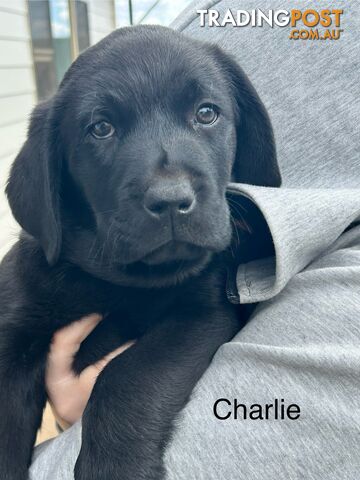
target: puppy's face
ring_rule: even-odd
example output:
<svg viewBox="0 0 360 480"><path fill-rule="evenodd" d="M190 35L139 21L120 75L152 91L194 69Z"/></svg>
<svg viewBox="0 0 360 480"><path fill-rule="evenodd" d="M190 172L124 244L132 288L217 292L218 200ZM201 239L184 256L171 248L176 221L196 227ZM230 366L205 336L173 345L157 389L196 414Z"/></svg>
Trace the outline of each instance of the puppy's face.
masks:
<svg viewBox="0 0 360 480"><path fill-rule="evenodd" d="M229 245L231 234L228 206L225 197L235 155L235 126L236 104L227 83L209 54L197 47L191 55L190 45L178 41L177 37L164 38L161 34L122 41L103 56L92 73L81 81L69 77L68 94L63 95L62 137L67 147L66 159L69 175L82 193L93 219L93 226L87 233L88 239L82 238L82 246L90 241L96 245L88 254L90 264L101 269L109 267L131 277L155 276L164 281L173 281L201 268L214 252L223 250Z"/></svg>
<svg viewBox="0 0 360 480"><path fill-rule="evenodd" d="M61 164L56 173L61 205L48 207L59 209L57 221L61 224L62 245L57 254L73 261L92 274L116 283L141 286L159 286L173 284L201 270L215 253L227 249L231 239L229 210L225 195L228 183L236 178L236 158L239 153L239 123L243 121L243 141L248 142L250 118L253 114L245 97L243 110L234 90L234 75L219 51L206 45L192 41L167 29L156 27L141 27L116 32L82 55L69 70L51 106L52 138L47 148L57 149ZM272 142L271 131L267 142ZM256 125L251 128L267 128ZM260 149L256 143L252 149Z"/></svg>

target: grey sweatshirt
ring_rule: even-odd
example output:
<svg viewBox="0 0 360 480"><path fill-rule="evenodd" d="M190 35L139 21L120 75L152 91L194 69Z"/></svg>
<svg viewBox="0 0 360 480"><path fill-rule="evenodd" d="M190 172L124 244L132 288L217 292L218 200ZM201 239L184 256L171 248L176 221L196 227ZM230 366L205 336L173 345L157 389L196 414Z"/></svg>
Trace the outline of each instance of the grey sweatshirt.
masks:
<svg viewBox="0 0 360 480"><path fill-rule="evenodd" d="M174 27L193 37L217 43L235 56L254 84L272 119L284 185L279 190L232 183L229 188L250 197L263 213L269 225L275 247L275 257L238 266L236 282L240 303L260 302L248 324L233 340L219 349L211 365L197 386L189 403L177 421L173 439L166 452L167 480L311 480L358 480L360 476L360 134L360 84L359 79L360 45L358 37L360 13L354 2L339 0L331 7L323 1L294 0L290 3L278 0L196 1L174 22ZM269 9L343 9L340 27L343 31L339 40L289 40L292 27L236 27L229 24L223 27L201 27L196 9L212 9L219 10L221 20L229 8L251 10L260 8L267 13ZM36 450L30 476L32 480L70 480L80 444L80 423L57 438ZM298 406L301 414L296 420L233 418L234 399L247 406L273 404L275 399ZM227 399L219 404L218 416L231 415L225 420L214 416L214 404L219 399Z"/></svg>

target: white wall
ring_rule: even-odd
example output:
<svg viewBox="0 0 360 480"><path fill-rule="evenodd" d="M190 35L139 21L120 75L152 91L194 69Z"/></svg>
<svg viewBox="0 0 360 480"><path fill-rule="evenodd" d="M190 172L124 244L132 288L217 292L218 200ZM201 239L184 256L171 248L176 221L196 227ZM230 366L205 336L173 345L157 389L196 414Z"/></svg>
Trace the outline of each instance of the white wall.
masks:
<svg viewBox="0 0 360 480"><path fill-rule="evenodd" d="M33 66L29 28L28 24L26 0L0 0L0 259L8 249L11 244L16 238L18 227L11 215L4 193L5 186L9 168L25 137L29 114L36 101L36 90L33 72Z"/></svg>
<svg viewBox="0 0 360 480"><path fill-rule="evenodd" d="M107 35L115 28L115 19L114 0L86 0L88 5L89 26L90 34L90 43L93 44L97 42Z"/></svg>
<svg viewBox="0 0 360 480"><path fill-rule="evenodd" d="M0 258L6 253L10 246L16 239L19 228L11 214L4 192L10 166L22 144L26 136L26 131L30 112L36 103L36 87L33 69L33 62L26 0L0 0ZM88 4L90 39L91 44L95 43L112 31L115 27L114 8L113 0L86 0Z"/></svg>

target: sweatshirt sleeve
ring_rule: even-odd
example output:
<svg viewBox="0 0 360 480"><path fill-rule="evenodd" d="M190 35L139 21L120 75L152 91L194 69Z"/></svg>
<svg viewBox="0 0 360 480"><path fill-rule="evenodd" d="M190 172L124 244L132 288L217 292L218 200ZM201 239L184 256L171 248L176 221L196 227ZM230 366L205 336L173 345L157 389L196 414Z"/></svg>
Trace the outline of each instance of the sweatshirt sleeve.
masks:
<svg viewBox="0 0 360 480"><path fill-rule="evenodd" d="M269 227L273 240L275 252L275 257L240 265L237 270L236 281L240 303L252 303L267 300L279 293L293 276L302 270L311 262L328 249L348 226L360 219L360 199L359 190L353 189L282 188L278 189L259 187L242 184L231 184L229 188L231 192L246 196L254 202L262 213Z"/></svg>

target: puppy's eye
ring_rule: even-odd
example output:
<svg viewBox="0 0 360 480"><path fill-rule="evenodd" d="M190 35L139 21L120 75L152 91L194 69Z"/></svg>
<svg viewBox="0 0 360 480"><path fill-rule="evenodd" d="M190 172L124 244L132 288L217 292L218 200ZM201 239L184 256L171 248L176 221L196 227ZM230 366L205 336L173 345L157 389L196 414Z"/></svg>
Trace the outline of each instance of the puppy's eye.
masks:
<svg viewBox="0 0 360 480"><path fill-rule="evenodd" d="M96 123L91 127L91 133L95 138L99 139L103 139L111 137L114 134L115 130L114 128L109 122L105 121L101 121Z"/></svg>
<svg viewBox="0 0 360 480"><path fill-rule="evenodd" d="M216 122L217 119L219 114L218 115L218 110L216 106L211 104L204 104L199 107L196 113L196 121L199 123L206 125L210 125Z"/></svg>

